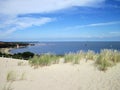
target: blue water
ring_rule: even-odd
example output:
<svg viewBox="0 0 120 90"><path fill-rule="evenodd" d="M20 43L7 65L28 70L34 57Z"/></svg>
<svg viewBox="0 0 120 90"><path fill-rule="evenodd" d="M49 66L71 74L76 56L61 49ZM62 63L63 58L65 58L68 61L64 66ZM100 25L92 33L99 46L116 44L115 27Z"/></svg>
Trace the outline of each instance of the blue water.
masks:
<svg viewBox="0 0 120 90"><path fill-rule="evenodd" d="M11 50L11 53L27 52L26 51L32 52L36 54L52 53L53 54L60 55L64 55L66 53L73 52L77 52L81 50L85 51L92 50L96 52L100 52L101 49L113 49L120 50L120 42L43 42L39 43L35 43L35 46L30 46L23 48L15 49Z"/></svg>

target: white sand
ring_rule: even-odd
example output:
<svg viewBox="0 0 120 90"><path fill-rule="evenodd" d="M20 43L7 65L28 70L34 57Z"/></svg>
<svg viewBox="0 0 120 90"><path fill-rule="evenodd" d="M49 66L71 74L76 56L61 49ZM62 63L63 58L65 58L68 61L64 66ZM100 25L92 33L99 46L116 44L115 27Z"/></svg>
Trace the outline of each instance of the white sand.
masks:
<svg viewBox="0 0 120 90"><path fill-rule="evenodd" d="M106 72L100 71L94 66L94 62L92 61L85 62L84 60L81 61L79 65L65 64L62 63L44 67L41 67L37 69L34 69L30 66L29 66L27 61L23 61L24 63L24 65L20 66L18 66L18 62L22 62L21 61L19 60L14 59L0 58L0 90L6 90L2 88L4 87L8 87L6 86L10 83L6 81L6 79L7 73L10 71L14 71L16 72L18 76L17 77L18 79L11 84L10 87L13 90L120 90L120 63L113 67L108 69ZM25 73L25 77L24 80L19 80L20 76L23 73Z"/></svg>

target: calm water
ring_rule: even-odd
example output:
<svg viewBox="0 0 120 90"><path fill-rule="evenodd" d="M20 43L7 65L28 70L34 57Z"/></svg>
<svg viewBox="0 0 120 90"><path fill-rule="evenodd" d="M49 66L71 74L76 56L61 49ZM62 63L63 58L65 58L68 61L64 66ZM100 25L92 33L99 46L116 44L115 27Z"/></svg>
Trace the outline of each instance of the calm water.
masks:
<svg viewBox="0 0 120 90"><path fill-rule="evenodd" d="M62 55L66 53L73 52L77 52L81 50L85 51L92 50L96 52L100 52L101 49L113 49L120 50L120 42L48 42L42 43L42 42L40 43L35 43L35 46L30 46L23 48L15 49L11 50L11 53L25 52L28 51L32 52L36 54L52 53L58 55Z"/></svg>

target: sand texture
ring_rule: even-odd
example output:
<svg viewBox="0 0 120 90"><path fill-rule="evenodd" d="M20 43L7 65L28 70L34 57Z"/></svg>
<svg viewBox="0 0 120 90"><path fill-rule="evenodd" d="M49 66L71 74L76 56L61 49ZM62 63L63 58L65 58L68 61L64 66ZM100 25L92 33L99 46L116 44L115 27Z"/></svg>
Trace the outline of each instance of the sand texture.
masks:
<svg viewBox="0 0 120 90"><path fill-rule="evenodd" d="M105 72L98 70L94 65L94 61L87 61L87 62L83 60L77 65L73 65L69 63L65 64L66 63L55 64L50 66L40 67L37 69L35 69L29 65L27 61L14 59L6 58L0 58L0 90L120 90L120 63L110 68ZM14 81L7 81L7 74L11 71L15 72L15 74L16 76Z"/></svg>

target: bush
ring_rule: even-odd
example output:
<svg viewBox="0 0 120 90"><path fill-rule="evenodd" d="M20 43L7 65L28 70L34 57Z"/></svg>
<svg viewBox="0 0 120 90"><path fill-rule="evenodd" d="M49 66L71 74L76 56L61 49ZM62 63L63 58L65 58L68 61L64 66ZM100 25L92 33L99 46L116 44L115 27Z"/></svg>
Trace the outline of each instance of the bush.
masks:
<svg viewBox="0 0 120 90"><path fill-rule="evenodd" d="M0 57L2 57L2 53L0 51Z"/></svg>
<svg viewBox="0 0 120 90"><path fill-rule="evenodd" d="M25 52L23 53L18 53L11 56L14 58L19 59L23 59L27 60L33 57L34 55L34 53L29 52Z"/></svg>
<svg viewBox="0 0 120 90"><path fill-rule="evenodd" d="M13 58L18 59L22 59L22 53L19 53L12 55Z"/></svg>
<svg viewBox="0 0 120 90"><path fill-rule="evenodd" d="M34 53L29 52L25 52L21 54L21 55L23 59L28 59L33 57L34 55Z"/></svg>

